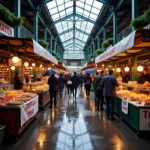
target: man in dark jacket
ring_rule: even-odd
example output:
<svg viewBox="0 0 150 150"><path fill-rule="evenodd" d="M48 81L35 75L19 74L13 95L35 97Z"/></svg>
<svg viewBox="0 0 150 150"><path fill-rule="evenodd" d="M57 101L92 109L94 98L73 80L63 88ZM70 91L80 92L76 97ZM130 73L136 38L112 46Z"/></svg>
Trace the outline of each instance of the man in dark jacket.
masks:
<svg viewBox="0 0 150 150"><path fill-rule="evenodd" d="M19 90L22 89L23 85L23 83L20 78L20 73L16 73L14 79L14 88L15 90Z"/></svg>
<svg viewBox="0 0 150 150"><path fill-rule="evenodd" d="M148 73L148 69L146 68L144 68L143 72L138 82L138 83L143 84L147 81L148 82L150 82L150 75Z"/></svg>
<svg viewBox="0 0 150 150"><path fill-rule="evenodd" d="M110 116L111 121L112 120L116 119L114 117L114 107L116 92L116 88L118 85L118 83L116 79L113 75L113 70L109 70L109 75L105 76L102 81L101 84L101 85L103 88L103 94L105 98L106 104L106 112L107 118L108 120Z"/></svg>
<svg viewBox="0 0 150 150"><path fill-rule="evenodd" d="M72 81L72 85L73 97L75 97L76 100L77 89L79 85L79 78L76 73L75 71L74 74L71 79Z"/></svg>
<svg viewBox="0 0 150 150"><path fill-rule="evenodd" d="M96 95L96 105L98 112L100 108L102 111L103 109L103 98L104 100L103 95L103 88L101 87L101 83L103 79L103 77L104 71L100 71L100 75L96 77L94 83L94 87Z"/></svg>
<svg viewBox="0 0 150 150"><path fill-rule="evenodd" d="M53 102L53 96L54 98L54 105L56 109L57 101L57 97L56 99L57 94L57 90L58 82L57 77L56 79L55 75L51 75L53 76L49 77L48 83L49 87L50 97L50 106L48 107L52 108Z"/></svg>
<svg viewBox="0 0 150 150"><path fill-rule="evenodd" d="M66 81L62 73L60 73L60 77L58 79L58 85L60 97L61 99L63 95L64 88Z"/></svg>
<svg viewBox="0 0 150 150"><path fill-rule="evenodd" d="M84 84L85 82L86 93L87 99L90 94L91 86L92 80L89 73L88 75L87 73L87 77L85 79Z"/></svg>

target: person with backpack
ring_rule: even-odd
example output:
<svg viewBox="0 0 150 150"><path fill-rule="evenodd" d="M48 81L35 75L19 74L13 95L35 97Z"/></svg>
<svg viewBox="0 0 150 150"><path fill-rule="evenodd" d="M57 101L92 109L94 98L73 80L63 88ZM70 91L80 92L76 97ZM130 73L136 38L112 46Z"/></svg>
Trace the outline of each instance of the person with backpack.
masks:
<svg viewBox="0 0 150 150"><path fill-rule="evenodd" d="M104 100L103 92L103 88L101 87L101 83L103 79L103 77L104 71L102 71L104 70L100 71L100 75L98 75L95 77L94 84L94 89L96 97L96 103L97 111L102 110L103 110L103 98Z"/></svg>
<svg viewBox="0 0 150 150"><path fill-rule="evenodd" d="M87 99L90 94L90 92L92 80L89 73L88 75L87 73L87 77L85 79L84 84L85 82L86 93Z"/></svg>
<svg viewBox="0 0 150 150"><path fill-rule="evenodd" d="M72 83L71 74L68 74L68 77L66 79L66 84L68 92L68 96L71 94L72 90Z"/></svg>
<svg viewBox="0 0 150 150"><path fill-rule="evenodd" d="M60 77L58 79L58 85L60 97L61 99L63 95L64 88L66 81L62 73L60 73Z"/></svg>
<svg viewBox="0 0 150 150"><path fill-rule="evenodd" d="M74 74L71 79L72 81L72 86L73 96L76 100L77 89L79 85L79 78L76 73L75 71Z"/></svg>

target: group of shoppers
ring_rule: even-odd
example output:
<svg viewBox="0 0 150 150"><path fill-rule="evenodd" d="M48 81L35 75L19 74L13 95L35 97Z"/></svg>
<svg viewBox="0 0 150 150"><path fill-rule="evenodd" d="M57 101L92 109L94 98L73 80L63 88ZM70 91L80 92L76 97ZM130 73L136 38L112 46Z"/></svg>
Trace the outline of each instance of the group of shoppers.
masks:
<svg viewBox="0 0 150 150"><path fill-rule="evenodd" d="M104 70L100 71L100 73L97 73L97 75L94 80L94 84L95 98L95 103L98 111L101 110L103 110L103 102L105 98L106 106L106 113L107 119L115 120L114 115L114 107L116 92L116 88L118 85L118 83L116 79L113 75L113 70L109 70L109 72L107 76L104 76L104 71L102 71Z"/></svg>

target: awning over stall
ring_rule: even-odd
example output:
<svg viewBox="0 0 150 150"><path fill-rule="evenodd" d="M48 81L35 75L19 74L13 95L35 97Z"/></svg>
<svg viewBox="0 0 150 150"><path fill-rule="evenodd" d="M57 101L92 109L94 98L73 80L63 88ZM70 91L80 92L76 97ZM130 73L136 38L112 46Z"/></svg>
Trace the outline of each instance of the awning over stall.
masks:
<svg viewBox="0 0 150 150"><path fill-rule="evenodd" d="M138 53L142 51L146 48L150 47L150 30L138 30L132 33L128 36L112 47L110 48L106 51L100 55L95 59L95 63L99 63L112 60L116 60L121 57L125 57L133 54Z"/></svg>
<svg viewBox="0 0 150 150"><path fill-rule="evenodd" d="M95 62L89 62L85 64L81 67L81 69L82 71L89 68L94 68L95 66Z"/></svg>
<svg viewBox="0 0 150 150"><path fill-rule="evenodd" d="M45 59L57 65L58 65L58 60L54 57L45 49L38 43L31 38L15 38L3 36L0 36L0 51L4 50L12 53L18 53L25 57L29 57L33 59L35 59L41 61L44 59L45 61Z"/></svg>

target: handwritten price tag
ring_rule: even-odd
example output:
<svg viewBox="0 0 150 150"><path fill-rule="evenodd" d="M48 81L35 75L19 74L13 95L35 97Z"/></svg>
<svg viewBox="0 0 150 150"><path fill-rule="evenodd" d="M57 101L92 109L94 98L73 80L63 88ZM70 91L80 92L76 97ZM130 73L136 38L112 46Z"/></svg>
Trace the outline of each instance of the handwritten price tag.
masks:
<svg viewBox="0 0 150 150"><path fill-rule="evenodd" d="M145 106L145 102L143 102L142 101L141 106Z"/></svg>

